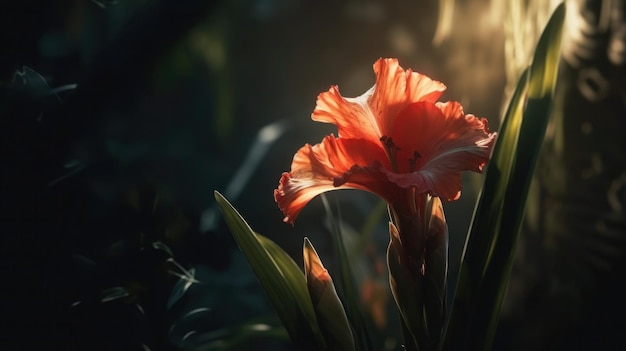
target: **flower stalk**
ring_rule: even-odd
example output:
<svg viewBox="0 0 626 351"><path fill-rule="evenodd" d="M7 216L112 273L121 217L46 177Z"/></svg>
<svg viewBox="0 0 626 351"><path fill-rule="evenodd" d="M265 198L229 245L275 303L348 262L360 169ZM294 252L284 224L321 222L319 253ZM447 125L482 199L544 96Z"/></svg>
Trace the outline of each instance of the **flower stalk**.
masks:
<svg viewBox="0 0 626 351"><path fill-rule="evenodd" d="M390 208L390 213L392 220L389 224L390 240L387 256L391 289L404 325L410 334L405 340L407 347L413 346L420 350L438 350L440 347L445 317L448 262L448 231L440 198L420 195L413 202L415 211L407 215Z"/></svg>

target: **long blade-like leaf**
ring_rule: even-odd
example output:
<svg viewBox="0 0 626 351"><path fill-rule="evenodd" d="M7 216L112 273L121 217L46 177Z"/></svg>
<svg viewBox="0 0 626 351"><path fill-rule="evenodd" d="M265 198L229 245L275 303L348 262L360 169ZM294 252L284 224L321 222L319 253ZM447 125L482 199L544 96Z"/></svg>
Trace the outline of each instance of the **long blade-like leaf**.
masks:
<svg viewBox="0 0 626 351"><path fill-rule="evenodd" d="M562 3L554 12L539 41L528 74L524 74L509 105L491 161L485 175L485 184L475 211L462 262L454 304L445 337L444 350L489 349L494 335L502 300L512 265L512 260L523 215L528 190L549 117L550 107L557 76L558 65L560 58L560 41L565 9Z"/></svg>
<svg viewBox="0 0 626 351"><path fill-rule="evenodd" d="M326 214L329 218L336 240L341 273L337 285L343 293L343 299L347 315L352 326L354 334L356 347L356 351L369 351L373 350L371 341L365 323L363 316L357 302L358 291L356 290L350 265L350 260L347 253L342 236L342 232L340 226L340 218L334 218L329 202L326 196L322 193L321 197Z"/></svg>
<svg viewBox="0 0 626 351"><path fill-rule="evenodd" d="M479 292L478 287L482 279L488 256L491 249L504 196L511 168L511 159L504 156L514 154L517 142L517 132L521 123L524 98L527 88L527 71L522 76L508 107L491 160L485 175L484 185L475 211L471 229L465 247L450 316L445 334L444 345L444 350L462 350L468 336L471 321L475 312L474 307Z"/></svg>
<svg viewBox="0 0 626 351"><path fill-rule="evenodd" d="M215 197L228 226L239 247L249 263L283 323L292 340L303 350L326 350L326 345L320 330L302 272L282 249L265 238L260 239L236 210L220 193L215 192Z"/></svg>

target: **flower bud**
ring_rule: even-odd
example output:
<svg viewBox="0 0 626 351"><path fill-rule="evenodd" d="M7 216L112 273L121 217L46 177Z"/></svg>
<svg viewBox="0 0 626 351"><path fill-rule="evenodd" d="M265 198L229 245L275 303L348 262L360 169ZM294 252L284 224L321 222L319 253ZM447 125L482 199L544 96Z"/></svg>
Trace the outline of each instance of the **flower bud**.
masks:
<svg viewBox="0 0 626 351"><path fill-rule="evenodd" d="M344 351L355 350L354 338L343 306L336 292L332 279L327 271L324 267L316 251L308 238L305 238L303 250L304 264L306 282L321 330L325 337L329 350Z"/></svg>

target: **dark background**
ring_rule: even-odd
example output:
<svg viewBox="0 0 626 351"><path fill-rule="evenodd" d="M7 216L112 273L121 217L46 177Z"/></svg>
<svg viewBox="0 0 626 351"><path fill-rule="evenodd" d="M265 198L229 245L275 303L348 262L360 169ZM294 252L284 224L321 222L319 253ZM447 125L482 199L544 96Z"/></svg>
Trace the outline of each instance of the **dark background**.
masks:
<svg viewBox="0 0 626 351"><path fill-rule="evenodd" d="M333 242L320 201L316 199L303 211L294 228L285 224L271 194L283 171L288 171L294 152L305 143L316 143L336 128L310 121L317 94L338 83L344 96L358 96L374 84L372 65L378 57L398 57L403 68L412 68L448 85L442 100L460 100L466 112L489 118L492 129L497 130L506 86L503 32L488 14L489 2L459 2L451 36L440 45L433 45L440 1L297 1L275 0L201 1L189 0L47 1L25 0L0 4L0 224L1 238L0 348L8 350L175 350L179 349L230 350L291 349L269 304L215 209L213 190L224 193L255 230L275 240L300 263L303 236L311 237L332 275L335 263ZM345 191L328 195L332 204L339 205L346 227L348 249L354 249L354 278L362 289L363 309L377 350L400 350L400 335L394 307L388 291L384 255L388 238L384 209L374 195ZM467 174L463 196L458 202L445 204L451 238L451 276L456 276L458 262L481 177ZM511 327L504 327L502 348L510 347ZM270 326L268 333L254 332L244 325Z"/></svg>

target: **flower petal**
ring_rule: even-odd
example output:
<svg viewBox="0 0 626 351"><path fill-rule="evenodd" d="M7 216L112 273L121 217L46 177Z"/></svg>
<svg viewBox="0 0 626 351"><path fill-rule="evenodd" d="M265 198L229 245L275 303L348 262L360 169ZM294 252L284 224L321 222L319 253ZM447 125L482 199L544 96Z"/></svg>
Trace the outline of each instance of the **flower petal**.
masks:
<svg viewBox="0 0 626 351"><path fill-rule="evenodd" d="M355 165L365 166L374 164L376 162L382 163L388 167L390 166L384 151L379 143L373 143L364 139L357 139L337 138L331 134L324 138L321 143L312 146L307 144L303 147L295 154L291 167L291 173L305 173L309 172L322 177L333 178L341 176Z"/></svg>
<svg viewBox="0 0 626 351"><path fill-rule="evenodd" d="M393 125L396 117L407 105L420 101L434 102L447 89L443 84L411 70L404 71L396 59L378 59L373 67L376 77L376 84L362 95L356 98L345 98L341 96L337 86L332 86L329 91L323 93L318 96L316 107L312 115L313 120L337 125L339 138L362 138L377 142L383 136L389 136L389 127Z"/></svg>
<svg viewBox="0 0 626 351"><path fill-rule="evenodd" d="M384 196L385 189L389 187L389 181L383 170L391 168L385 153L380 145L364 139L352 139L336 138L330 134L319 144L313 146L306 144L295 155L292 164L290 173L283 173L278 188L273 192L276 202L285 215L285 222L293 223L301 210L311 199L322 193L340 188L349 188L365 190Z"/></svg>
<svg viewBox="0 0 626 351"><path fill-rule="evenodd" d="M307 203L316 196L325 192L337 189L333 185L333 181L328 179L302 178L293 177L290 173L284 172L279 182L278 188L274 190L274 198L282 212L285 214L283 221L293 225L297 216Z"/></svg>
<svg viewBox="0 0 626 351"><path fill-rule="evenodd" d="M396 173L388 174L389 178L398 186L404 188L415 186L420 193L425 193L445 199L447 201L452 201L457 200L460 196L462 185L462 180L460 171L446 167L445 164L441 167L428 170L422 170L413 173L397 174Z"/></svg>
<svg viewBox="0 0 626 351"><path fill-rule="evenodd" d="M367 104L367 102L374 91L374 87L370 88L367 92L356 98L346 98L341 95L337 86L333 84L328 92L324 92L318 95L315 109L312 114L311 118L315 121L335 124L338 128L338 136L342 138L365 138L374 141L378 140L382 134L379 128L376 120Z"/></svg>
<svg viewBox="0 0 626 351"><path fill-rule="evenodd" d="M392 135L395 145L399 148L396 158L399 173L388 176L401 187L417 186L419 192L426 192L447 200L455 200L460 196L461 184L460 172L468 170L480 172L489 158L496 134L489 131L486 120L470 115L465 115L460 104L456 102L440 103L421 102L410 105L399 114L394 126Z"/></svg>
<svg viewBox="0 0 626 351"><path fill-rule="evenodd" d="M404 71L399 64L397 59L386 58L377 60L374 65L374 71L377 77L374 92L371 98L368 102L371 110L375 116L378 125L382 133L379 137L383 135L389 136L390 127L394 125L395 120L399 112L406 108L407 105L420 101L435 102L446 89L445 85L417 72L414 72L410 69Z"/></svg>

